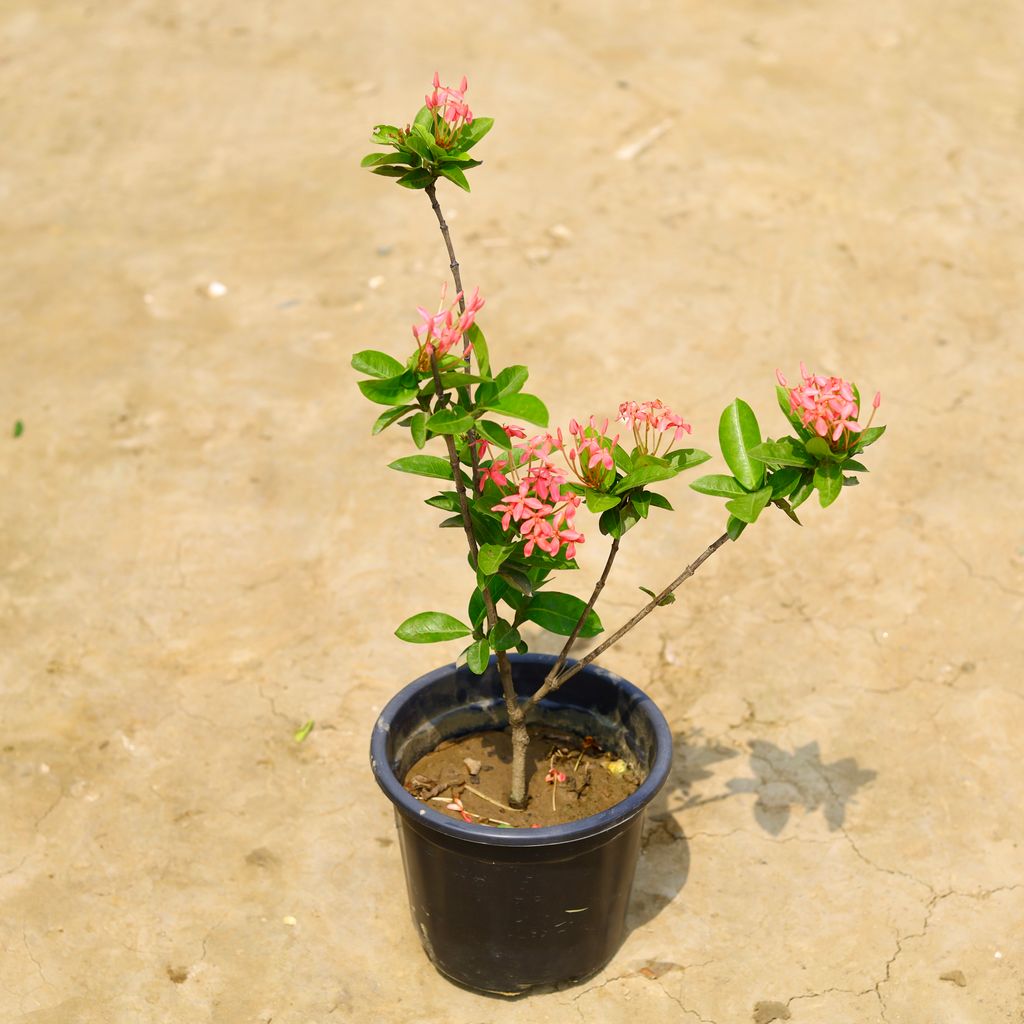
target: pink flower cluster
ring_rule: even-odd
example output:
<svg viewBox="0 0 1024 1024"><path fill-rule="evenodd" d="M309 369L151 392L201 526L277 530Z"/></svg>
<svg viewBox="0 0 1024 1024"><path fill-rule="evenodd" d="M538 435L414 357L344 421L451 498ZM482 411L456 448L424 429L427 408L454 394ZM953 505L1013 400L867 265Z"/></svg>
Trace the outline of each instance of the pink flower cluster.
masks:
<svg viewBox="0 0 1024 1024"><path fill-rule="evenodd" d="M416 307L424 322L413 325L412 331L418 345L417 370L430 371L432 357L436 354L438 360L460 341L465 333L474 323L476 314L484 306L484 300L480 298L477 288L465 304L465 311L457 316L455 310L463 298L463 293L459 292L450 306L445 307L447 284L442 287L440 310L433 315L424 307ZM466 340L463 345L463 354L467 356L473 346Z"/></svg>
<svg viewBox="0 0 1024 1024"><path fill-rule="evenodd" d="M471 124L473 120L472 112L464 100L468 85L467 79L464 75L458 89L441 85L438 72L434 73L433 80L433 92L425 96L425 104L434 116L435 137L440 144L447 141L465 125ZM448 127L444 133L438 133L438 121L439 117L442 124Z"/></svg>
<svg viewBox="0 0 1024 1024"><path fill-rule="evenodd" d="M787 388L791 411L799 414L803 426L812 429L818 436L828 439L832 446L853 433L859 433L862 429L857 420L859 413L857 398L850 383L839 377L829 377L810 373L802 361L800 367L802 383L789 389L787 380L780 370L776 370L776 376L781 386ZM881 399L880 393L876 393L872 404L875 411L879 407Z"/></svg>
<svg viewBox="0 0 1024 1024"><path fill-rule="evenodd" d="M599 428L595 416L590 416L589 426L585 427L574 419L570 421L569 432L574 441L567 450L563 447L561 431L557 436L558 446L566 454L572 468L580 482L587 486L597 488L602 486L605 472L614 468L613 451L619 439L618 433L613 439L607 436L609 422L606 418Z"/></svg>
<svg viewBox="0 0 1024 1024"><path fill-rule="evenodd" d="M671 433L674 441L678 441L684 434L692 433L692 427L680 416L658 399L641 403L631 401L622 403L619 407L619 419L631 427L638 447L646 454L656 454L665 437Z"/></svg>

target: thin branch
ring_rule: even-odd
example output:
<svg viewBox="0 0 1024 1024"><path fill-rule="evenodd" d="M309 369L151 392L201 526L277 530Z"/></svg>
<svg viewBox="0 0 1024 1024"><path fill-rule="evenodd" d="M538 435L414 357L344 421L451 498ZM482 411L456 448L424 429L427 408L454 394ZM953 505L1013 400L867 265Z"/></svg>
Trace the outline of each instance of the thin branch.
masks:
<svg viewBox="0 0 1024 1024"><path fill-rule="evenodd" d="M465 302L460 273L459 264L456 258L448 226L445 221L439 204L436 197L436 188L433 182L425 188L440 227L450 259L450 266L457 292L460 297L460 313L465 313Z"/></svg>
<svg viewBox="0 0 1024 1024"><path fill-rule="evenodd" d="M663 599L673 592L684 582L691 577L704 562L729 540L728 532L718 538L696 559L685 568L681 574L610 637L564 672L547 691L555 690L593 661L628 633L658 606Z"/></svg>
<svg viewBox="0 0 1024 1024"><path fill-rule="evenodd" d="M563 667L570 651L584 626L587 617L591 612L604 588L619 547L621 538L616 536L612 542L605 565L588 602L574 629L567 639L555 663L547 675L542 685L528 701L528 707L534 706L552 690L559 673Z"/></svg>

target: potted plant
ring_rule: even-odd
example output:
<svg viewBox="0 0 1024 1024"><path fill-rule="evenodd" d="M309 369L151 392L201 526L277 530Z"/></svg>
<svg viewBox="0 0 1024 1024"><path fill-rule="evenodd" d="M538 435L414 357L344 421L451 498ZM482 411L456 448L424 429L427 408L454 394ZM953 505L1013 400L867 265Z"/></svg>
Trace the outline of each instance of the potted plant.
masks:
<svg viewBox="0 0 1024 1024"><path fill-rule="evenodd" d="M427 954L446 976L480 991L507 993L585 977L605 966L621 942L645 808L668 776L672 734L653 702L630 683L598 667L593 662L655 610L675 601L675 590L771 507L798 523L797 509L814 494L826 508L866 469L858 456L885 431L861 420L861 398L853 383L801 369L794 387L778 372L777 399L792 433L764 439L752 408L739 398L725 407L718 425L719 444L730 473L701 476L689 485L696 491L725 499L726 530L647 599L633 616L576 661L571 658L577 642L606 632L595 608L627 532L672 507L656 486L709 460L708 453L685 445L692 426L659 399L622 402L615 425L595 415L552 429L542 400L523 390L529 375L525 365L497 367L478 320L484 303L477 290L467 293L436 190L442 178L469 192L466 173L480 164L474 148L493 126L490 118L474 117L466 102L467 82L445 87L435 73L432 91L410 125L377 125L373 140L384 148L361 161L369 170L427 195L447 250L456 293L434 312L420 306L412 344L394 355L367 349L352 357L363 396L385 408L371 429L404 427L418 453L396 459L390 468L440 480L440 491L426 502L466 539L470 593L465 616L429 609L400 623L396 635L413 644L465 639L457 663L435 669L406 686L384 709L374 729L370 755L376 779L395 807L414 921ZM587 600L553 589L552 579L577 568L576 551L596 529L608 542L607 558ZM531 654L520 629L529 622L566 638L557 655Z"/></svg>

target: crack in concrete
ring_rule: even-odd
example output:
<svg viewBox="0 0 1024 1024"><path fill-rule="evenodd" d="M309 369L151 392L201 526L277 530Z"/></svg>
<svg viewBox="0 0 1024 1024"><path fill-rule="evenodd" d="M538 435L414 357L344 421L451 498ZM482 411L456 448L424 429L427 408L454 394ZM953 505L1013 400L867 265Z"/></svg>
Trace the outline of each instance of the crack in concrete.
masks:
<svg viewBox="0 0 1024 1024"><path fill-rule="evenodd" d="M863 853L850 835L845 826L841 826L839 830L843 835L855 853L862 861L875 870L884 873L905 878L926 889L935 897L935 888L928 883L906 872L885 867L874 862Z"/></svg>
<svg viewBox="0 0 1024 1024"><path fill-rule="evenodd" d="M29 944L27 936L27 929L23 928L22 937L24 947L29 958L36 967L40 977L46 986L52 989L56 988L47 978L40 963L34 955Z"/></svg>
<svg viewBox="0 0 1024 1024"><path fill-rule="evenodd" d="M985 575L975 572L970 562L958 552L951 542L947 541L945 546L957 559L962 564L970 578L993 584L1001 591L1011 596L1024 597L1024 592L1013 589L994 576Z"/></svg>
<svg viewBox="0 0 1024 1024"><path fill-rule="evenodd" d="M274 715L290 723L291 719L286 715L278 710L273 697L265 693L262 684L258 684L257 688L260 695L268 704L273 714Z"/></svg>

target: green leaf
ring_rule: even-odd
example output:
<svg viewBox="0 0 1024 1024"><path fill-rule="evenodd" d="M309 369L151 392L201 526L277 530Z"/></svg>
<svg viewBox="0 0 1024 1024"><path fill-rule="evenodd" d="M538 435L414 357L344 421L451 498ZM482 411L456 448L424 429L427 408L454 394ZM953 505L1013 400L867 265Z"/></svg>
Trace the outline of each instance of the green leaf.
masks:
<svg viewBox="0 0 1024 1024"><path fill-rule="evenodd" d="M437 434L454 434L463 433L473 427L475 421L472 415L459 407L447 407L433 414L426 423L427 428Z"/></svg>
<svg viewBox="0 0 1024 1024"><path fill-rule="evenodd" d="M648 492L649 496L649 501L652 506L669 511L673 511L673 507L669 501L662 495L655 492Z"/></svg>
<svg viewBox="0 0 1024 1024"><path fill-rule="evenodd" d="M453 512L457 512L461 511L461 506L459 501L457 492L453 491L446 491L425 500L425 503L433 507L446 511Z"/></svg>
<svg viewBox="0 0 1024 1024"><path fill-rule="evenodd" d="M484 420L479 420L476 424L475 429L479 435L491 443L505 450L511 450L511 440L502 427L502 426L492 421Z"/></svg>
<svg viewBox="0 0 1024 1024"><path fill-rule="evenodd" d="M773 499L773 503L778 507L797 525L802 526L801 522L789 503L783 498Z"/></svg>
<svg viewBox="0 0 1024 1024"><path fill-rule="evenodd" d="M427 417L425 411L420 411L413 416L410 424L411 436L416 447L420 449L424 448L426 442L427 422Z"/></svg>
<svg viewBox="0 0 1024 1024"><path fill-rule="evenodd" d="M827 441L818 435L810 438L806 441L804 446L807 454L813 458L818 460L831 458L833 453Z"/></svg>
<svg viewBox="0 0 1024 1024"><path fill-rule="evenodd" d="M412 124L417 125L432 131L434 114L424 105L418 111Z"/></svg>
<svg viewBox="0 0 1024 1024"><path fill-rule="evenodd" d="M637 491L631 495L630 502L640 518L646 519L648 517L650 505L649 498L649 492L645 491Z"/></svg>
<svg viewBox="0 0 1024 1024"><path fill-rule="evenodd" d="M488 576L495 575L504 561L515 551L515 545L504 545L484 544L479 548L478 565L481 572Z"/></svg>
<svg viewBox="0 0 1024 1024"><path fill-rule="evenodd" d="M438 612L422 612L407 619L396 629L395 634L398 638L411 643L431 643L455 639L472 634L472 629L449 614Z"/></svg>
<svg viewBox="0 0 1024 1024"><path fill-rule="evenodd" d="M814 491L813 478L813 474L808 471L804 471L800 482L788 498L791 508L796 509L807 500Z"/></svg>
<svg viewBox="0 0 1024 1024"><path fill-rule="evenodd" d="M751 454L766 464L781 466L813 467L815 461L807 455L801 442L794 438L787 437L774 441L767 441L755 446L751 450Z"/></svg>
<svg viewBox="0 0 1024 1024"><path fill-rule="evenodd" d="M528 370L526 366L516 365L505 368L497 374L492 383L481 386L477 391L476 400L479 405L486 405L500 400L505 397L518 393L528 378Z"/></svg>
<svg viewBox="0 0 1024 1024"><path fill-rule="evenodd" d="M725 497L739 497L749 492L733 477L719 474L713 474L701 477L691 482L689 486L697 492L714 496Z"/></svg>
<svg viewBox="0 0 1024 1024"><path fill-rule="evenodd" d="M363 395L373 403L392 406L408 404L417 394L417 386L406 383L406 378L402 376L383 380L367 380L358 382L358 386Z"/></svg>
<svg viewBox="0 0 1024 1024"><path fill-rule="evenodd" d="M776 385L776 394L779 406L782 412L801 438L806 439L811 436L811 431L804 427L798 414L790 408L789 394L788 389L784 388L780 385Z"/></svg>
<svg viewBox="0 0 1024 1024"><path fill-rule="evenodd" d="M767 482L771 485L773 500L786 497L799 483L803 472L794 466L771 472Z"/></svg>
<svg viewBox="0 0 1024 1024"><path fill-rule="evenodd" d="M488 636L489 646L496 651L504 651L516 647L522 640L517 629L503 619L498 620Z"/></svg>
<svg viewBox="0 0 1024 1024"><path fill-rule="evenodd" d="M488 349L484 335L478 324L474 323L466 332L465 336L472 345L472 350L482 375L487 376L491 373Z"/></svg>
<svg viewBox="0 0 1024 1024"><path fill-rule="evenodd" d="M440 173L447 179L455 184L462 189L467 192L471 191L468 181L464 173L459 167L449 164L440 166Z"/></svg>
<svg viewBox="0 0 1024 1024"><path fill-rule="evenodd" d="M372 434L376 435L401 418L415 407L407 405L401 407L390 409L380 415L372 427Z"/></svg>
<svg viewBox="0 0 1024 1024"><path fill-rule="evenodd" d="M414 168L398 179L396 183L404 187L412 189L422 189L433 183L435 179L434 175L429 171L423 168ZM412 137L409 142L413 142Z"/></svg>
<svg viewBox="0 0 1024 1024"><path fill-rule="evenodd" d="M473 643L466 651L466 662L471 672L477 675L482 675L486 670L489 664L490 650L487 639L483 638Z"/></svg>
<svg viewBox="0 0 1024 1024"><path fill-rule="evenodd" d="M586 489L586 502L588 510L595 514L599 514L609 509L617 507L620 503L622 499L617 496L600 492L592 489Z"/></svg>
<svg viewBox="0 0 1024 1024"><path fill-rule="evenodd" d="M401 145L402 134L398 128L394 126L381 124L374 127L372 137L373 141L378 144Z"/></svg>
<svg viewBox="0 0 1024 1024"><path fill-rule="evenodd" d="M520 593L529 597L533 595L533 587L528 576L520 571L506 567L499 573L499 577Z"/></svg>
<svg viewBox="0 0 1024 1024"><path fill-rule="evenodd" d="M408 473L439 479L453 480L451 466L448 460L433 455L414 455L400 458L390 463L389 468Z"/></svg>
<svg viewBox="0 0 1024 1024"><path fill-rule="evenodd" d="M858 472L870 472L860 461L848 458L844 461L841 464L843 471Z"/></svg>
<svg viewBox="0 0 1024 1024"><path fill-rule="evenodd" d="M614 461L616 465L623 473L628 475L633 469L633 462L630 456L620 445L616 444L612 452Z"/></svg>
<svg viewBox="0 0 1024 1024"><path fill-rule="evenodd" d="M622 534L622 527L620 510L618 508L607 510L600 515L599 522L599 529L602 534L616 538L621 538Z"/></svg>
<svg viewBox="0 0 1024 1024"><path fill-rule="evenodd" d="M406 368L397 360L385 353L374 350L364 350L354 354L351 359L351 365L357 371L378 379L390 379L401 376Z"/></svg>
<svg viewBox="0 0 1024 1024"><path fill-rule="evenodd" d="M376 152L366 155L360 162L360 167L374 167L382 165L397 164L403 164L408 165L412 162L412 158L403 152Z"/></svg>
<svg viewBox="0 0 1024 1024"><path fill-rule="evenodd" d="M885 433L886 425L874 427L869 427L858 435L853 447L854 451L858 452L862 450L879 439Z"/></svg>
<svg viewBox="0 0 1024 1024"><path fill-rule="evenodd" d="M486 607L483 597L483 588L478 586L473 592L468 602L468 612L470 620L475 627L479 626L486 616ZM490 594L496 605L509 591L509 584L499 577L489 580L485 588Z"/></svg>
<svg viewBox="0 0 1024 1024"><path fill-rule="evenodd" d="M530 603L525 617L547 630L558 635L567 636L571 634L584 611L587 603L572 595L549 591L544 591L535 595ZM578 636L585 638L594 637L604 630L597 615L591 609Z"/></svg>
<svg viewBox="0 0 1024 1024"><path fill-rule="evenodd" d="M408 168L403 166L398 166L388 165L386 166L379 166L372 169L371 173L383 176L398 178L403 176L407 172Z"/></svg>
<svg viewBox="0 0 1024 1024"><path fill-rule="evenodd" d="M643 465L629 473L615 486L614 493L621 494L635 487L641 487L649 483L670 479L678 475L679 470L672 466L655 464L653 465Z"/></svg>
<svg viewBox="0 0 1024 1024"><path fill-rule="evenodd" d="M690 448L692 449L680 449L670 452L665 456L665 460L679 472L695 467L711 459L710 454L702 450Z"/></svg>
<svg viewBox="0 0 1024 1024"><path fill-rule="evenodd" d="M820 463L814 470L813 487L818 490L821 507L826 507L837 499L843 486L843 475L839 465L832 462Z"/></svg>
<svg viewBox="0 0 1024 1024"><path fill-rule="evenodd" d="M673 593L669 593L657 603L659 607L670 605L676 601L676 595ZM640 586L639 589L646 594L653 600L658 596L652 589Z"/></svg>
<svg viewBox="0 0 1024 1024"><path fill-rule="evenodd" d="M485 408L493 412L500 412L515 418L544 427L548 426L548 412L543 402L532 394L521 393L508 395L496 402L486 404Z"/></svg>
<svg viewBox="0 0 1024 1024"><path fill-rule="evenodd" d="M446 389L453 388L464 388L474 384L485 383L489 381L489 378L475 375L458 371L451 371L438 374L442 387Z"/></svg>
<svg viewBox="0 0 1024 1024"><path fill-rule="evenodd" d="M471 123L462 127L457 144L459 152L465 152L477 144L490 130L493 125L493 119L488 117L475 117Z"/></svg>
<svg viewBox="0 0 1024 1024"><path fill-rule="evenodd" d="M746 488L752 490L760 487L764 476L764 464L750 453L750 449L759 444L761 439L756 417L747 403L737 397L723 412L719 424L719 440L723 456L734 476Z"/></svg>
<svg viewBox="0 0 1024 1024"><path fill-rule="evenodd" d="M727 533L731 540L736 541L746 527L747 523L737 517L730 515L727 522Z"/></svg>
<svg viewBox="0 0 1024 1024"><path fill-rule="evenodd" d="M761 512L771 499L772 491L771 486L766 486L755 492L745 494L726 502L726 508L735 517L747 523L752 523L756 521Z"/></svg>

